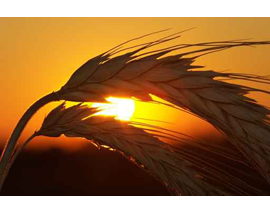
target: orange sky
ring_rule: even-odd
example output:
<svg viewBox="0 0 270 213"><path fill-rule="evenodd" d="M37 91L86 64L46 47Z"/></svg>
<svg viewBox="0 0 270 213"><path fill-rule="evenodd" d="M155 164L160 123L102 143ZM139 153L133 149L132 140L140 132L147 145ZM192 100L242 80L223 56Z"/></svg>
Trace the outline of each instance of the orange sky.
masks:
<svg viewBox="0 0 270 213"><path fill-rule="evenodd" d="M22 114L32 103L42 96L60 88L77 68L90 58L122 42L141 35L167 28L173 28L172 33L194 27L198 28L183 34L181 38L170 43L172 45L178 43L188 43L249 38L256 40L270 40L270 18L0 18L0 54L1 58L0 69L1 88L0 93L1 102L0 109L1 116L0 129L0 138L6 140ZM253 73L261 75L270 75L270 69L269 57L270 53L270 46L253 48L243 47L225 51L200 58L196 64L205 65L207 69L222 70L230 70L230 72L238 72ZM213 129L208 125L198 119L171 109L166 109L162 106L149 106L145 104L137 107L134 116L165 120L176 124L165 125L187 134L199 135ZM51 104L40 110L23 134L29 134L40 127L40 123L48 111L58 104ZM255 96L264 104L270 106L270 101L263 96ZM263 86L262 88L269 90L269 86Z"/></svg>

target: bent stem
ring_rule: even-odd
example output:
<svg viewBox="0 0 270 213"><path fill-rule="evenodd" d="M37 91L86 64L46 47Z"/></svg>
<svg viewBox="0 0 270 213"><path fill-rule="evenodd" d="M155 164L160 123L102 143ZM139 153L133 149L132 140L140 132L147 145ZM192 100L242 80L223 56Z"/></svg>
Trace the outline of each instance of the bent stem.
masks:
<svg viewBox="0 0 270 213"><path fill-rule="evenodd" d="M18 156L29 142L34 138L37 136L36 132L31 136L16 150L14 152L13 157L12 155L11 159L6 166L4 172L1 177L0 182L0 191L1 191L3 184L8 174L10 169L12 166L14 162Z"/></svg>
<svg viewBox="0 0 270 213"><path fill-rule="evenodd" d="M3 183L2 179L4 175L5 171L5 170L12 155L14 151L15 146L20 136L26 125L37 111L45 105L53 101L55 101L59 100L58 98L58 94L54 92L43 97L37 101L26 111L17 124L9 140L6 144L1 156L0 169L0 190L1 188Z"/></svg>

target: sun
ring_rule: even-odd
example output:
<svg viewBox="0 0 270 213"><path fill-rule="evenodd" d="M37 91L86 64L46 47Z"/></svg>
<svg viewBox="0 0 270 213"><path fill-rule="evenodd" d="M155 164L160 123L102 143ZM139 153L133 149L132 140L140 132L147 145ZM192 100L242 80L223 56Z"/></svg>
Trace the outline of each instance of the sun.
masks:
<svg viewBox="0 0 270 213"><path fill-rule="evenodd" d="M133 114L134 114L135 108L135 101L131 99L119 98L111 97L109 97L105 99L111 103L93 103L92 106L95 107L100 108L98 109L102 110L94 115L116 116L114 117L119 120L129 121Z"/></svg>

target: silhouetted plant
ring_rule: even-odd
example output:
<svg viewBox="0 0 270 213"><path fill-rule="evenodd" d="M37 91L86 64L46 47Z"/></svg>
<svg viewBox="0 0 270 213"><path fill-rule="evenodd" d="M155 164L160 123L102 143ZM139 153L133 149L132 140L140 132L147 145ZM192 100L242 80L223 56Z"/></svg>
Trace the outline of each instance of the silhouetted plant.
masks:
<svg viewBox="0 0 270 213"><path fill-rule="evenodd" d="M168 42L179 37L180 32L146 43L127 47L129 43L150 35L150 34L128 41L88 61L77 70L60 90L45 96L32 105L26 112L18 123L3 153L0 165L1 185L2 185L10 166L21 149L14 152L14 148L21 133L27 123L37 110L49 102L62 100L80 102L106 102L105 98L109 96L135 98L148 102L153 102L150 93L169 102L180 109L204 119L226 135L228 139L245 157L250 163L266 180L270 183L270 136L269 109L261 105L245 95L254 91L269 94L269 91L226 82L227 79L234 80L238 79L266 84L270 84L270 78L255 75L236 73L222 73L209 70L199 71L203 66L193 65L197 58L207 54L235 47L245 46L264 45L270 44L269 41L252 42L248 41L232 41L210 42L191 44L180 44L161 49L148 51L151 47ZM112 118L106 118L99 116L82 119L92 114L96 110L80 105L68 108L61 105L51 112L45 120L41 129L33 135L59 136L63 134L69 137L82 137L94 141L92 143L105 145L121 153L138 164L159 179L175 194L191 195L216 194L220 195L246 193L243 189L249 187L239 179L231 176L223 170L221 171L188 149L179 149L162 141L156 137L156 132L146 131L144 124L139 127L135 127L126 122L116 121ZM208 147L205 143L184 138L201 149ZM164 130L156 129L166 137L170 137ZM184 52L171 55L172 52L184 50ZM131 137L127 132L137 136ZM211 149L217 152L220 149Z"/></svg>

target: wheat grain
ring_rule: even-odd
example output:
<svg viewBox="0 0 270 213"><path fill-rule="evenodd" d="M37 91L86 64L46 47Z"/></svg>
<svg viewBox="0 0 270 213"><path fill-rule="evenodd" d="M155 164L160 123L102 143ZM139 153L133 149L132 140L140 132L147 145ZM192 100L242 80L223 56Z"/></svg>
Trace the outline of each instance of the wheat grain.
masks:
<svg viewBox="0 0 270 213"><path fill-rule="evenodd" d="M167 136L167 138L174 139L163 129L149 129L147 125L140 123L140 128L134 127L132 122L122 122L111 117L97 116L91 116L96 113L96 109L89 108L80 104L67 109L63 103L55 109L46 117L40 130L35 133L35 135L42 135L52 137L57 137L63 134L68 137L81 137L91 141L98 147L105 147L118 152L144 170L162 182L172 194L179 195L246 195L250 194L255 195L261 195L263 192L251 186L237 177L227 172L223 168L229 168L220 161L200 155L205 151L207 146L211 148L209 153L219 153L220 149L216 147L215 151L211 151L212 146L201 141L199 142L187 137L181 138L177 137L175 140L186 143L188 142L189 146L176 147L167 143L163 142L157 137L157 132L161 136ZM196 146L196 151L191 147Z"/></svg>

